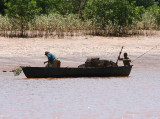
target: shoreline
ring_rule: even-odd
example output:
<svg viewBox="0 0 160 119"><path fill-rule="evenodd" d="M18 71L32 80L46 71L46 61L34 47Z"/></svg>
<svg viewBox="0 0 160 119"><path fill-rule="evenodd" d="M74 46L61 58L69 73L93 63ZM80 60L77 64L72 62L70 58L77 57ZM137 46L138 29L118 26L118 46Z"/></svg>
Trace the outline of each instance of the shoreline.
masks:
<svg viewBox="0 0 160 119"><path fill-rule="evenodd" d="M116 62L119 53L122 46L124 46L121 56L122 57L124 52L127 52L130 58L133 60L137 57L148 51L157 45L160 44L160 35L152 35L154 36L143 36L121 37L113 37L91 36L86 36L68 37L61 39L57 39L47 38L49 39L41 38L10 38L0 37L0 55L1 53L0 60L0 71L10 71L19 66L37 66L41 67L46 66L42 63L47 60L47 59L44 54L45 51L49 51L59 57L61 60L62 67L76 67L79 65L84 63L88 56L89 57L100 57L100 59L104 59L111 60L115 62ZM160 55L160 45L155 48L146 54L142 57L136 60L133 64L136 69L142 69L151 68L160 69L160 63L159 65ZM118 64L122 65L122 61ZM160 30L159 33L160 34Z"/></svg>

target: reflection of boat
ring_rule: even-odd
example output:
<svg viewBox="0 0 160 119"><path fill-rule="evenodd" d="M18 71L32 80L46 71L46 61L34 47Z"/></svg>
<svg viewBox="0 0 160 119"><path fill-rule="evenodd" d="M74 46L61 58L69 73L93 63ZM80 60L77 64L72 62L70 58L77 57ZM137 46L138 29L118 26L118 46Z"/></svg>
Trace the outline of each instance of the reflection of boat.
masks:
<svg viewBox="0 0 160 119"><path fill-rule="evenodd" d="M103 77L120 76L129 76L130 73L132 68L132 64L131 66L127 66L111 67L99 68L93 67L89 68L53 68L37 67L24 67L22 68L24 73L27 78L54 78L71 77Z"/></svg>

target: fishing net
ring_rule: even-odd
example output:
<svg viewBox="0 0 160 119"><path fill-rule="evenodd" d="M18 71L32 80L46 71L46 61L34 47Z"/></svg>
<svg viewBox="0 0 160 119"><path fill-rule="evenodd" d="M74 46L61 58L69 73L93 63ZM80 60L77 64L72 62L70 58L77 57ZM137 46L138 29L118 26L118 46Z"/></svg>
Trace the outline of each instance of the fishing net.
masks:
<svg viewBox="0 0 160 119"><path fill-rule="evenodd" d="M29 67L31 66L20 66L18 67L13 70L14 76L17 76L21 74L22 70L23 67Z"/></svg>

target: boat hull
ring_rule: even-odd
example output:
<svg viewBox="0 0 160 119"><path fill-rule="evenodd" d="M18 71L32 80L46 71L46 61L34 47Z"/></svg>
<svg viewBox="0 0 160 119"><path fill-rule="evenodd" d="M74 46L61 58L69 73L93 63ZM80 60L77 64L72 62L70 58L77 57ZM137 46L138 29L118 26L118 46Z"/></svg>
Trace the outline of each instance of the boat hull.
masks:
<svg viewBox="0 0 160 119"><path fill-rule="evenodd" d="M24 73L27 78L55 78L72 77L102 77L125 76L129 76L130 72L131 72L132 66L122 66L120 67L113 67L97 68L53 68L37 67L23 67L22 69Z"/></svg>

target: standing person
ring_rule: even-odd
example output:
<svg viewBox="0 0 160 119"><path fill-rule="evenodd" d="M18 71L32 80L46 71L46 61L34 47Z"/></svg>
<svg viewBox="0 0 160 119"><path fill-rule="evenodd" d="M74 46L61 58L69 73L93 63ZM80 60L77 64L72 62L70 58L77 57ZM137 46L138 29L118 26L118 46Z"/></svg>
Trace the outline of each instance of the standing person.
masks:
<svg viewBox="0 0 160 119"><path fill-rule="evenodd" d="M118 60L123 60L124 67L125 66L130 66L131 59L129 58L127 53L125 51L124 55L124 58L122 58L118 57Z"/></svg>
<svg viewBox="0 0 160 119"><path fill-rule="evenodd" d="M47 55L48 61L45 61L44 64L47 63L49 63L45 66L47 67L58 68L60 68L60 63L61 63L57 56L56 56L53 54L47 51L45 53L46 57Z"/></svg>

